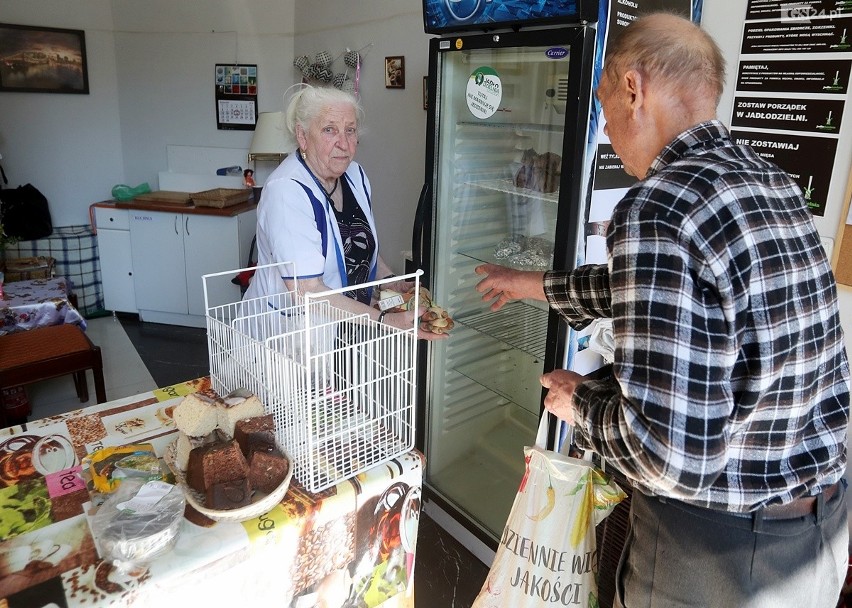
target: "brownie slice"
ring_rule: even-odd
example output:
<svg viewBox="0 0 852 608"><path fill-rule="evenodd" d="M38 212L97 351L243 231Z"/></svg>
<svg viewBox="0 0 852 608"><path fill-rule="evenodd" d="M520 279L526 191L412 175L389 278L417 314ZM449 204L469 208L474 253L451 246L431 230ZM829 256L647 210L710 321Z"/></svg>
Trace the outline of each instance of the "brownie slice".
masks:
<svg viewBox="0 0 852 608"><path fill-rule="evenodd" d="M262 442L270 444L274 446L275 441L274 432L274 423L272 414L261 415L240 420L236 422L234 429L234 438L238 443L244 455L248 458L250 449L255 442Z"/></svg>
<svg viewBox="0 0 852 608"><path fill-rule="evenodd" d="M190 452L186 475L186 481L188 486L201 493L206 494L207 489L218 483L236 480L247 477L249 468L247 462L236 441L222 441L196 448Z"/></svg>
<svg viewBox="0 0 852 608"><path fill-rule="evenodd" d="M277 488L284 481L289 469L289 463L286 458L277 451L253 450L249 462L249 478L252 488L268 494Z"/></svg>
<svg viewBox="0 0 852 608"><path fill-rule="evenodd" d="M206 493L206 505L210 508L218 510L228 510L246 506L251 504L251 489L248 478L243 478L216 483L209 487Z"/></svg>

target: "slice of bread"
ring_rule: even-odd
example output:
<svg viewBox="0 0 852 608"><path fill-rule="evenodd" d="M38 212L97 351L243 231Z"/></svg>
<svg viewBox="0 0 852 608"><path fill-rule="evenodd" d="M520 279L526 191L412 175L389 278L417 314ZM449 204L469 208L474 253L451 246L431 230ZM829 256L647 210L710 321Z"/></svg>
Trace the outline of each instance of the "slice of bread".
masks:
<svg viewBox="0 0 852 608"><path fill-rule="evenodd" d="M189 454L192 449L213 443L224 439L224 435L218 430L201 437L195 437L189 436L182 432L178 432L178 437L176 441L175 456L176 463L181 471L186 471L189 459Z"/></svg>
<svg viewBox="0 0 852 608"><path fill-rule="evenodd" d="M186 396L174 409L172 415L178 430L189 436L196 437L202 437L212 432L217 428L218 420L218 414L217 401L201 394L194 393Z"/></svg>
<svg viewBox="0 0 852 608"><path fill-rule="evenodd" d="M263 415L266 413L262 403L256 395L251 395L247 397L228 397L219 402L217 410L218 414L218 427L229 437L233 437L237 421L244 419Z"/></svg>

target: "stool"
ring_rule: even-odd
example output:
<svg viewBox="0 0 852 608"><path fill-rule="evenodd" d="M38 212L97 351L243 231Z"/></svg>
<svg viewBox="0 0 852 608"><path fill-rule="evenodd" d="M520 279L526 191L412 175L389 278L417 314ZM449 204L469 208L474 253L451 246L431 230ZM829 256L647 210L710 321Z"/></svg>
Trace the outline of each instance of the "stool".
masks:
<svg viewBox="0 0 852 608"><path fill-rule="evenodd" d="M106 395L100 346L95 346L79 326L71 324L64 324L38 328L0 336L0 388L24 385L65 375L72 374L77 395L82 403L88 401L89 395L85 371L91 369L93 373L97 403L106 403Z"/></svg>

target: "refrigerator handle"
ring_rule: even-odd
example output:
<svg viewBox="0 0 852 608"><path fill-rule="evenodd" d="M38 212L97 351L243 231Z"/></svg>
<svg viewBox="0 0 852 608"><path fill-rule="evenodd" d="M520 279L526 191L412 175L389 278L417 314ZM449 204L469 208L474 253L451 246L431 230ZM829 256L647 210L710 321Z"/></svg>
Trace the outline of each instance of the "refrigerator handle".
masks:
<svg viewBox="0 0 852 608"><path fill-rule="evenodd" d="M429 254L428 248L424 250L424 242L431 230L431 218L429 212L429 185L424 183L418 201L414 219L412 242L412 260L414 269L422 269L424 272L420 283L429 288L430 280L428 264Z"/></svg>

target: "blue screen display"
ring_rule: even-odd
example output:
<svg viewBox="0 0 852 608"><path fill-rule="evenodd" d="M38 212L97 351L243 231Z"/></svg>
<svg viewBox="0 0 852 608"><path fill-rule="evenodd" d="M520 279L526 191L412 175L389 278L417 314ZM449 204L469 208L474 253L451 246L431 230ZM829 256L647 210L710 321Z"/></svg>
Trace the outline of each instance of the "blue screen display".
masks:
<svg viewBox="0 0 852 608"><path fill-rule="evenodd" d="M539 23L577 20L579 16L578 0L423 0L425 30L429 33L435 33L468 29L488 29L532 22Z"/></svg>

